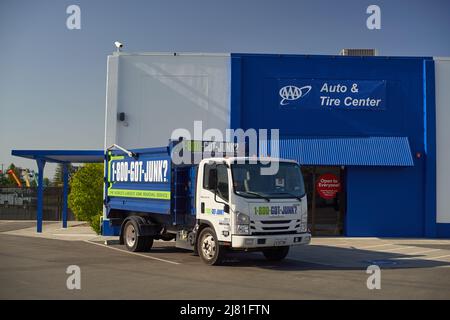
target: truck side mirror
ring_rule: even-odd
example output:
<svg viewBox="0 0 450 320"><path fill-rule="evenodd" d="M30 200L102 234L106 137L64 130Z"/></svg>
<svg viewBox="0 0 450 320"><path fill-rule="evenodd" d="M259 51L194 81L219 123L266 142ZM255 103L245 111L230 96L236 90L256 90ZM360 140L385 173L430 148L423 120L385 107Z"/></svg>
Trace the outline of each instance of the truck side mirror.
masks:
<svg viewBox="0 0 450 320"><path fill-rule="evenodd" d="M209 170L208 183L208 188L211 190L217 190L217 170L216 168L212 168Z"/></svg>

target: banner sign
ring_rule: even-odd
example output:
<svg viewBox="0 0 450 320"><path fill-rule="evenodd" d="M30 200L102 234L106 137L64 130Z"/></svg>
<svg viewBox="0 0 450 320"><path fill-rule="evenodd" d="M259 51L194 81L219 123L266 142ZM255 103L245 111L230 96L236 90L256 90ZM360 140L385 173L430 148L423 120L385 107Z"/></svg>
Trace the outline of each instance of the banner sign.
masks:
<svg viewBox="0 0 450 320"><path fill-rule="evenodd" d="M136 160L128 158L118 161L111 161L110 166L110 182L135 182L158 183L169 183L169 159Z"/></svg>
<svg viewBox="0 0 450 320"><path fill-rule="evenodd" d="M107 197L114 197L140 198L145 199L170 200L170 157L165 157L141 156L137 159L125 156L115 156L110 154L108 165L108 182Z"/></svg>
<svg viewBox="0 0 450 320"><path fill-rule="evenodd" d="M279 109L299 108L303 107L308 108L362 110L385 110L386 104L386 80L330 80L308 79L279 79L277 92Z"/></svg>

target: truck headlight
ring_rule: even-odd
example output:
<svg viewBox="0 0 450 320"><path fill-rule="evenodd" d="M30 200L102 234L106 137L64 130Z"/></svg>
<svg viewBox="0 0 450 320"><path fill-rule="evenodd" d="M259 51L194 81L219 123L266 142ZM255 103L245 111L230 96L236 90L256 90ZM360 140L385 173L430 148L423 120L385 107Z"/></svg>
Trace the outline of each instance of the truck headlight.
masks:
<svg viewBox="0 0 450 320"><path fill-rule="evenodd" d="M236 214L236 219L235 223L236 227L235 230L236 234L250 234L250 227L249 225L250 221L250 217L244 213L238 212Z"/></svg>
<svg viewBox="0 0 450 320"><path fill-rule="evenodd" d="M307 223L307 216L308 218L307 212L304 212L301 217L301 222L303 223Z"/></svg>
<svg viewBox="0 0 450 320"><path fill-rule="evenodd" d="M243 213L239 212L237 212L236 217L236 224L248 224L250 223L250 219L249 216Z"/></svg>
<svg viewBox="0 0 450 320"><path fill-rule="evenodd" d="M307 223L303 222L301 222L300 225L298 232L304 233L302 232L307 232Z"/></svg>
<svg viewBox="0 0 450 320"><path fill-rule="evenodd" d="M240 224L236 225L236 233L239 234L248 234L250 233L250 229L248 224Z"/></svg>

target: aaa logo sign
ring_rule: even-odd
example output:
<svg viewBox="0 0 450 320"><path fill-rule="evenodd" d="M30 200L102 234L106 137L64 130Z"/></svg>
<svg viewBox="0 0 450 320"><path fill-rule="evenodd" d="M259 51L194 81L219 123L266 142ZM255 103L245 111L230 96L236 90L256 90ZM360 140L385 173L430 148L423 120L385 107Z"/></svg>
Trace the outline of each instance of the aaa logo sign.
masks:
<svg viewBox="0 0 450 320"><path fill-rule="evenodd" d="M320 197L324 198L325 199L331 199L335 198L337 193L340 192L341 188L341 184L339 179L336 175L332 174L324 174L318 177L316 184L316 190Z"/></svg>

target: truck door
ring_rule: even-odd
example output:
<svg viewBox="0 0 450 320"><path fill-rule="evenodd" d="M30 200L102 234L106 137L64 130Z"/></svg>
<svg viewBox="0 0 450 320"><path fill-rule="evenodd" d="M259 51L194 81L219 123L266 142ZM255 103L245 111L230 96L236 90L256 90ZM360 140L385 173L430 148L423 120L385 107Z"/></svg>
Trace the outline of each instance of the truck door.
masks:
<svg viewBox="0 0 450 320"><path fill-rule="evenodd" d="M231 232L230 228L231 222L229 210L229 196L230 191L229 184L229 170L225 164L207 163L203 167L203 177L202 181L198 181L199 190L199 194L197 206L198 210L197 218L211 222L216 232L217 236L220 241L231 241ZM211 181L210 176L214 170L217 172L217 179L216 188L210 185Z"/></svg>

